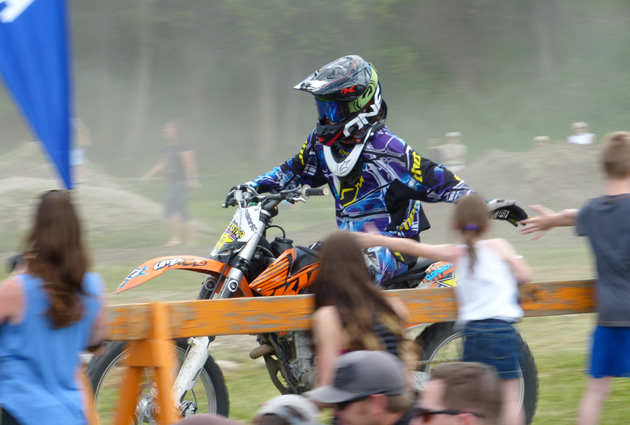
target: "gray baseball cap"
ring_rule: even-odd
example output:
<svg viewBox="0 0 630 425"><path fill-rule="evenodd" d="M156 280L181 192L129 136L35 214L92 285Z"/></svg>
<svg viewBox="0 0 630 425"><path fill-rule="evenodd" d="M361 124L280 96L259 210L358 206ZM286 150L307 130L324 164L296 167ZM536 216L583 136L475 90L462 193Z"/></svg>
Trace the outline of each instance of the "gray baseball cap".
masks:
<svg viewBox="0 0 630 425"><path fill-rule="evenodd" d="M304 394L315 402L326 404L340 403L368 396L374 394L384 394L388 396L403 395L406 390L406 368L399 358L389 353L381 351L355 351L340 356L336 368L334 381L332 385L321 387Z"/></svg>

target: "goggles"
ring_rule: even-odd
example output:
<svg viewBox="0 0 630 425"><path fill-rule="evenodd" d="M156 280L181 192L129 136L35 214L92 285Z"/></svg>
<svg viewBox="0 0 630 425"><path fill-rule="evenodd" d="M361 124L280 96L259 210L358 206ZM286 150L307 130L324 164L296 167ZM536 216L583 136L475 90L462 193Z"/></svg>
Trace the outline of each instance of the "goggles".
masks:
<svg viewBox="0 0 630 425"><path fill-rule="evenodd" d="M321 123L326 117L330 122L327 124L338 124L342 122L347 119L350 115L347 103L343 102L321 100L315 97L318 113L318 117Z"/></svg>

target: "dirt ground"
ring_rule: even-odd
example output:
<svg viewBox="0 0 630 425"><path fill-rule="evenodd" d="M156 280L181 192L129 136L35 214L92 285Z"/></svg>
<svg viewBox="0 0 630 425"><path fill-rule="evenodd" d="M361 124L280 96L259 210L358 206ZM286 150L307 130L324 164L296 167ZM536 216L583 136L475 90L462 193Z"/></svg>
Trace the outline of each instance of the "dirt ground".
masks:
<svg viewBox="0 0 630 425"><path fill-rule="evenodd" d="M528 205L540 203L554 209L579 207L587 199L600 193L603 187L602 175L598 167L600 146L579 146L566 143L518 153L497 150L488 152L461 172L459 176L487 198L515 199L522 206L529 210ZM135 232L142 234L164 224L161 204L126 190L117 179L99 171L96 167L88 166L89 182L78 187L75 195L89 233L98 237L105 237L115 229L119 232ZM5 229L2 233L14 239L25 230L30 220L35 195L60 184L36 143L29 143L0 158L0 228ZM100 261L109 263L124 262L141 262L149 258L173 253L173 249L159 246L148 249L132 249L121 247L96 248L92 255ZM424 241L436 243L454 242L454 234L448 230L448 222L452 212L452 205L424 205L433 228L422 235ZM248 350L256 346L254 337L249 336L219 337L215 344L217 359L229 359L231 350ZM335 228L331 213L331 222L323 225L310 226L305 222L303 228L290 235L297 241L314 241ZM539 246L566 246L575 242L575 238L568 232L550 233ZM510 225L501 223L495 226L497 235L522 243L523 239ZM201 232L216 233L226 224L196 223ZM198 246L188 250L192 254L207 255L208 246ZM6 258L15 251L5 250L1 257Z"/></svg>
<svg viewBox="0 0 630 425"><path fill-rule="evenodd" d="M580 207L589 198L595 196L603 190L603 181L599 166L600 145L580 146L566 143L539 148L526 152L489 151L478 160L470 164L459 174L468 184L487 198L514 199L531 214L530 204L543 204L553 209ZM124 189L122 184L115 178L99 171L97 167L88 166L89 182L76 188L76 196L89 233L97 237L110 235L112 230L142 234L145 230L164 225L161 204ZM13 238L25 229L30 219L35 195L60 184L36 143L28 143L0 158L0 227ZM454 236L448 225L453 206L441 204L425 204L425 209L433 228L423 234L423 240L435 243L454 242ZM98 257L106 261L130 260L146 259L148 254L165 255L173 250L157 246L149 252L121 247L99 249ZM291 235L297 241L316 240L335 227L331 213L331 224L305 227ZM566 233L554 232L544 238L544 244L551 246L557 243L571 243ZM512 226L501 223L495 226L498 235L514 240L518 237ZM225 223L195 223L200 232L218 233ZM203 254L208 247L203 247L198 254Z"/></svg>

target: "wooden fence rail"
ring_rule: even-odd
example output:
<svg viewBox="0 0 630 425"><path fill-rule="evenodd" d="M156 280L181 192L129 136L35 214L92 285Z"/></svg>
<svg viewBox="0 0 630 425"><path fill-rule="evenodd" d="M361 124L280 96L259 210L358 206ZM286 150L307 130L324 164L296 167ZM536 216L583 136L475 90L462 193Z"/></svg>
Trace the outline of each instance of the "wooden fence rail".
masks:
<svg viewBox="0 0 630 425"><path fill-rule="evenodd" d="M265 333L270 332L301 330L309 328L314 299L309 295L294 296L243 298L223 300L146 303L108 306L109 340L130 342L130 353L127 359L128 375L124 381L116 417L116 425L127 425L132 422L138 394L138 379L142 369L148 367L154 369L161 415L158 419L161 424L169 424L175 421L176 417L170 397L171 378L168 371L175 366L174 348L169 340L183 337ZM587 313L594 311L594 280L524 284L520 286L521 301L526 317ZM384 291L386 295L400 298L406 305L413 324L453 321L456 317L456 305L453 288Z"/></svg>

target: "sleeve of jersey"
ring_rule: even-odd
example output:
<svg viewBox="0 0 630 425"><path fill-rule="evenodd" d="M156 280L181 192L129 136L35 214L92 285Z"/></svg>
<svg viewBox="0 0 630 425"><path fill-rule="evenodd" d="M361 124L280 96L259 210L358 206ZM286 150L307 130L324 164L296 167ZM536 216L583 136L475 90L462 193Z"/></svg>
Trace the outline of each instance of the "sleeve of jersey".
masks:
<svg viewBox="0 0 630 425"><path fill-rule="evenodd" d="M251 182L255 184L260 192L270 192L294 188L303 184L307 184L312 187L318 187L327 183L327 180L318 166L317 158L313 149L311 149L311 143L307 140L298 154L276 167L271 171L258 177Z"/></svg>
<svg viewBox="0 0 630 425"><path fill-rule="evenodd" d="M446 202L453 203L465 195L475 192L463 180L441 165L435 163L429 159L422 157L414 151L411 147L407 146L406 157L407 155L407 171L411 177L408 184L418 194L412 198L427 202Z"/></svg>

